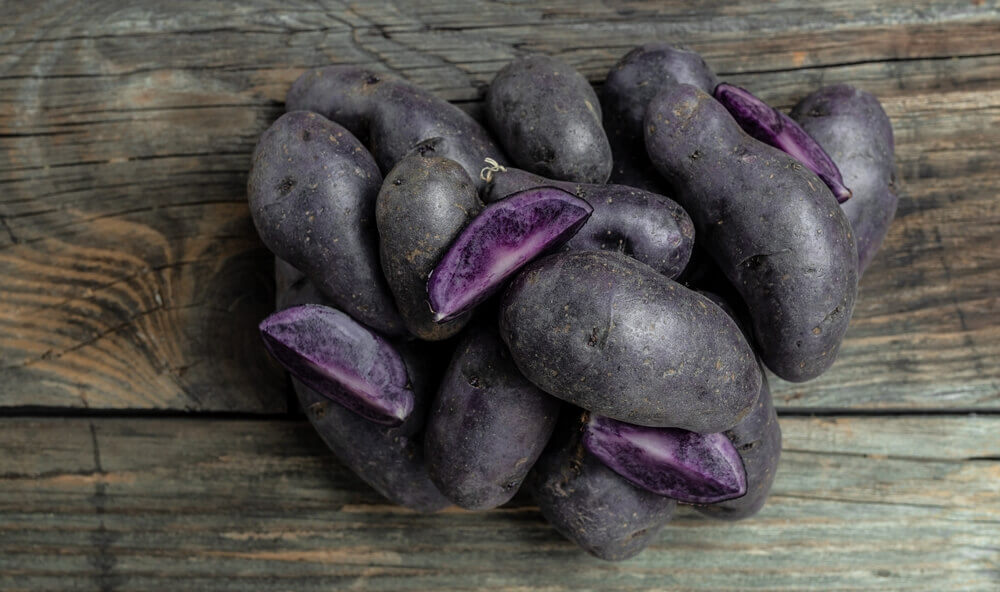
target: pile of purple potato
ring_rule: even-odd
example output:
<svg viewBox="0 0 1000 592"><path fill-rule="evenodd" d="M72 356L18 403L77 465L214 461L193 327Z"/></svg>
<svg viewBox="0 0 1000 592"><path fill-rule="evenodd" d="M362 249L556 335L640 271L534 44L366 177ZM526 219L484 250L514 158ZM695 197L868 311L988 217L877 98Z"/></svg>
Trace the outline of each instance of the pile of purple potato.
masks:
<svg viewBox="0 0 1000 592"><path fill-rule="evenodd" d="M266 348L289 373L306 416L339 459L387 499L420 512L434 512L452 504L479 511L507 503L523 485L555 529L593 555L610 561L632 557L657 537L681 502L714 519L738 520L759 512L768 495L779 463L781 433L763 369L796 383L818 377L833 364L853 311L859 276L875 254L896 209L893 135L889 120L875 97L846 85L824 87L802 99L787 116L745 90L719 81L698 54L659 43L631 50L608 74L600 100L591 85L569 65L543 55L521 58L501 69L485 94L485 126L451 103L394 76L356 66L333 66L306 71L287 96L287 111L259 138L247 187L253 220L264 243L277 256L277 311L259 325Z"/></svg>

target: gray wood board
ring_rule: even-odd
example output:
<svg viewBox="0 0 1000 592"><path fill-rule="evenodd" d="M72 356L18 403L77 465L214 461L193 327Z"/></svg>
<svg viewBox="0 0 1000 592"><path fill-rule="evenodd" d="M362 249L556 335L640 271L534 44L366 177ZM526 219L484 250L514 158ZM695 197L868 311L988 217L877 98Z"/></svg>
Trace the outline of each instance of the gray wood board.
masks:
<svg viewBox="0 0 1000 592"><path fill-rule="evenodd" d="M0 421L0 589L11 590L358 590L723 590L997 590L1000 576L1000 417L952 416L782 418L785 449L771 501L758 516L739 524L713 522L685 508L654 545L632 560L617 565L590 558L552 530L526 498L496 511L474 513L453 509L434 515L421 515L389 505L331 458L308 424L302 422L193 419L8 419Z"/></svg>

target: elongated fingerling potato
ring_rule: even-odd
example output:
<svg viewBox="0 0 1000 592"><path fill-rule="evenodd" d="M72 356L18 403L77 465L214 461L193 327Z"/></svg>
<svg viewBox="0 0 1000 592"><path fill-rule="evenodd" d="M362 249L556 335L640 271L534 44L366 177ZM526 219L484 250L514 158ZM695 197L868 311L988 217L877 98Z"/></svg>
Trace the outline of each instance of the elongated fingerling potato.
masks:
<svg viewBox="0 0 1000 592"><path fill-rule="evenodd" d="M650 43L633 49L611 68L606 78L601 98L604 126L610 142L614 164L609 182L644 189L660 194L669 194L646 153L643 128L646 109L655 95L668 85L692 84L711 94L718 83L716 76L698 53L664 43Z"/></svg>
<svg viewBox="0 0 1000 592"><path fill-rule="evenodd" d="M646 114L646 148L652 160L694 222L700 240L748 306L759 351L768 368L787 381L804 381L817 377L833 364L852 313L857 291L857 256L850 224L829 189L815 175L790 156L747 135L722 105L702 90L690 85L673 85L656 95Z"/></svg>
<svg viewBox="0 0 1000 592"><path fill-rule="evenodd" d="M422 512L434 512L449 506L450 502L437 489L429 477L424 460L421 430L429 395L426 390L418 395L418 406L409 419L400 426L390 427L374 423L355 414L293 379L293 385L300 404L310 422L335 456L359 477L391 502Z"/></svg>
<svg viewBox="0 0 1000 592"><path fill-rule="evenodd" d="M747 493L739 498L696 507L698 511L705 515L724 520L740 520L758 513L763 507L768 497L777 472L781 454L782 437L780 427L770 391L765 377L763 381L757 403L745 419L725 433L735 447L742 461L746 473Z"/></svg>
<svg viewBox="0 0 1000 592"><path fill-rule="evenodd" d="M535 386L522 376L510 359L493 323L482 323L470 329L457 348L429 413L425 441L426 456L431 477L441 491L456 504L466 509L486 509L499 506L511 499L543 450L551 435L561 403Z"/></svg>
<svg viewBox="0 0 1000 592"><path fill-rule="evenodd" d="M571 251L545 257L526 267L508 287L501 306L500 331L518 368L530 380L550 394L590 411L629 423L657 427L675 427L702 433L720 432L735 426L754 406L762 378L751 349L734 321L709 299L670 280L649 267L619 253L600 251Z"/></svg>
<svg viewBox="0 0 1000 592"><path fill-rule="evenodd" d="M827 152L840 170L846 184L853 192L851 199L841 205L852 227L857 246L860 273L868 267L885 236L895 213L898 202L896 190L896 168L894 158L894 141L891 122L877 99L871 94L847 85L835 85L823 88L805 97L793 108L791 115Z"/></svg>
<svg viewBox="0 0 1000 592"><path fill-rule="evenodd" d="M435 512L451 504L435 487L428 474L423 455L423 432L428 408L437 377L434 361L425 355L426 345L397 343L396 347L405 365L413 393L414 407L403 423L395 426L380 425L363 417L320 394L293 378L293 386L299 401L311 424L338 459L380 494L392 502L422 512ZM300 277L294 282L278 281L277 301L286 307L321 303L322 298L306 278ZM282 280L295 275L280 261L277 267Z"/></svg>
<svg viewBox="0 0 1000 592"><path fill-rule="evenodd" d="M439 138L438 155L458 162L478 185L480 181L478 176L484 158L492 158L504 164L504 153L481 125L456 106L394 75L351 65L336 65L308 70L294 82L286 98L286 110L311 110L338 122L364 141L371 149L382 171L386 173L419 144L432 138Z"/></svg>
<svg viewBox="0 0 1000 592"><path fill-rule="evenodd" d="M248 183L248 196L252 218L262 240L273 253L304 273L331 303L357 320L384 334L399 335L406 332L379 266L377 232L375 226L375 203L382 177L371 155L349 131L315 113L297 111L284 114L261 137L254 152Z"/></svg>
<svg viewBox="0 0 1000 592"><path fill-rule="evenodd" d="M438 323L429 305L426 285L430 274L453 241L482 208L476 189L465 170L455 161L438 156L433 149L427 150L423 144L402 160L388 173L377 198L376 213L382 268L406 327L414 335L425 340L442 340L455 335L470 320L469 312L450 320Z"/></svg>

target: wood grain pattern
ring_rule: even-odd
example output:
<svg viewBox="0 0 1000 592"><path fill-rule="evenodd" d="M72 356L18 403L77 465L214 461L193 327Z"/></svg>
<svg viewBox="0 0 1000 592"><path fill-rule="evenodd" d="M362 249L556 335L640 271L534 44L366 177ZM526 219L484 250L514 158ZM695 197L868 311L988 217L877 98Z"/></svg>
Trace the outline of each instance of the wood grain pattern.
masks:
<svg viewBox="0 0 1000 592"><path fill-rule="evenodd" d="M988 591L1000 587L1000 450L999 417L782 418L786 446L771 502L757 518L736 525L713 522L685 509L656 544L628 563L612 564L589 558L549 529L531 503L521 498L501 510L475 514L455 509L427 517L387 505L332 459L308 425L300 422L126 419L16 419L0 420L0 588L7 590L80 589L125 590L507 590L825 590Z"/></svg>
<svg viewBox="0 0 1000 592"><path fill-rule="evenodd" d="M1000 109L1000 2L931 0L872 3L849 0L815 6L787 0L742 3L665 1L431 2L253 2L89 3L67 0L3 5L0 62L0 219L0 405L272 412L285 410L284 379L258 346L254 326L271 308L270 258L256 238L244 204L246 168L255 139L278 114L288 84L306 67L329 63L362 63L393 70L453 101L477 101L494 73L513 57L534 50L559 55L598 83L610 65L635 44L661 39L686 44L702 52L716 70L783 107L823 83L851 81L881 97L896 127L898 158L907 191L888 242L864 280L860 303L840 361L828 375L808 385L776 385L777 404L799 408L1000 409L1000 294L997 127Z"/></svg>

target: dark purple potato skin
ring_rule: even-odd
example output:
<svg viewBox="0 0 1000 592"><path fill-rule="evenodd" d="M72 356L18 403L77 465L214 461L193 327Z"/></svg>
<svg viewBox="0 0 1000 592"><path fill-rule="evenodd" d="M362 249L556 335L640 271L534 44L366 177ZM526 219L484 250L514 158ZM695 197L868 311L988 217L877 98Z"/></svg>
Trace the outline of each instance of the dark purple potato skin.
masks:
<svg viewBox="0 0 1000 592"><path fill-rule="evenodd" d="M320 304L329 306L330 304L322 295L311 281L303 274L285 261L276 256L275 261L275 288L276 310L280 311L290 307L308 304Z"/></svg>
<svg viewBox="0 0 1000 592"><path fill-rule="evenodd" d="M755 139L788 153L813 172L826 184L840 204L850 198L852 192L844 184L840 171L822 147L796 122L788 116L775 109L745 89L724 83L717 86L713 95L726 108L745 131Z"/></svg>
<svg viewBox="0 0 1000 592"><path fill-rule="evenodd" d="M439 155L453 160L460 164L477 184L481 182L478 177L484 158L490 157L504 164L505 155L483 127L458 107L394 75L349 65L337 65L308 70L294 82L286 98L286 111L299 109L313 111L340 123L370 146L382 171L387 172L418 144L436 136L443 140Z"/></svg>
<svg viewBox="0 0 1000 592"><path fill-rule="evenodd" d="M514 365L496 331L495 323L478 323L467 332L454 354L430 411L425 436L425 455L431 477L441 492L457 505L470 510L482 510L496 507L511 500L551 436L561 402L543 392L523 377Z"/></svg>
<svg viewBox="0 0 1000 592"><path fill-rule="evenodd" d="M376 215L382 268L406 327L415 336L424 340L443 340L457 334L469 320L469 313L443 323L436 323L427 300L427 280L440 258L466 225L478 214L482 207L475 187L465 170L456 162L436 155L433 149L425 152L418 148L396 165L388 174L376 201Z"/></svg>
<svg viewBox="0 0 1000 592"><path fill-rule="evenodd" d="M520 372L546 392L580 407L628 423L657 427L676 427L701 433L721 432L738 424L752 408L760 388L761 376L752 351L735 322L713 302L656 272L651 268L619 253L600 251L572 251L548 256L527 266L508 287L502 300L500 331Z"/></svg>
<svg viewBox="0 0 1000 592"><path fill-rule="evenodd" d="M676 501L636 487L607 467L584 448L581 437L582 422L580 410L567 407L563 412L553 437L535 465L526 482L542 514L558 532L591 554L603 560L618 561L633 557L654 541L671 518L676 507Z"/></svg>
<svg viewBox="0 0 1000 592"><path fill-rule="evenodd" d="M275 312L260 323L260 331L266 348L287 370L305 384L368 420L387 425L399 425L413 409L413 396L404 364L396 350L381 337L337 309L317 304L305 304ZM345 371L366 385L364 390L348 388L342 380Z"/></svg>
<svg viewBox="0 0 1000 592"><path fill-rule="evenodd" d="M264 244L276 255L303 272L332 304L362 323L386 335L400 335L406 332L379 266L377 234L375 226L375 201L383 179L372 157L349 131L315 113L297 111L283 114L261 137L254 152L248 182L248 198L254 223Z"/></svg>
<svg viewBox="0 0 1000 592"><path fill-rule="evenodd" d="M395 344L406 366L414 394L414 409L402 424L392 427L373 423L340 406L293 379L293 385L300 403L310 422L338 459L380 494L392 502L422 512L434 512L451 505L431 482L424 463L422 433L436 378L434 362L425 355L427 344ZM277 299L286 306L320 303L316 299L318 292L306 280L292 283L285 292L279 281Z"/></svg>
<svg viewBox="0 0 1000 592"><path fill-rule="evenodd" d="M868 267L884 238L897 208L896 169L894 158L894 142L891 122L877 99L872 95L848 85L836 85L822 88L804 98L793 108L791 115L828 153L841 171L845 182L853 191L852 198L841 205L853 229L859 260L859 268L861 273Z"/></svg>
<svg viewBox="0 0 1000 592"><path fill-rule="evenodd" d="M597 250L618 251L652 267L667 277L675 278L685 269L694 247L695 230L690 217L677 203L662 195L623 185L601 185L556 181L522 170L508 167L505 171L494 172L486 191L486 202L498 201L515 192L534 187L551 186L560 188L588 201L595 210L583 228L566 243L567 248L574 250Z"/></svg>
<svg viewBox="0 0 1000 592"><path fill-rule="evenodd" d="M306 71L295 80L286 96L285 106L286 112L301 110L315 112L343 126L363 142L369 143L369 127L376 92L384 80L397 80L395 76L370 70L362 67L341 65L314 68Z"/></svg>
<svg viewBox="0 0 1000 592"><path fill-rule="evenodd" d="M687 84L667 88L651 102L646 121L646 144L652 160L694 222L700 240L748 307L759 352L769 369L785 380L800 382L820 376L834 362L852 313L857 291L857 255L849 222L828 188L794 158L747 135L722 105L702 90Z"/></svg>
<svg viewBox="0 0 1000 592"><path fill-rule="evenodd" d="M743 462L747 481L747 493L743 497L695 508L701 513L714 518L733 521L747 518L757 513L763 507L770 492L779 465L782 439L780 427L766 378L763 379L757 403L748 416L739 424L725 433L736 448Z"/></svg>
<svg viewBox="0 0 1000 592"><path fill-rule="evenodd" d="M508 278L524 265L544 253L560 246L586 222L593 209L588 203L558 188L542 187L524 191L502 202L488 205L462 232L447 250L430 276L427 286L430 305L435 314L435 320L448 320L468 311L500 290Z"/></svg>
<svg viewBox="0 0 1000 592"><path fill-rule="evenodd" d="M304 290L309 290L307 296L308 300L302 303L313 303L329 305L303 273L287 262L276 256L274 263L275 275L275 310L280 311L296 304L290 303L291 295L298 294Z"/></svg>
<svg viewBox="0 0 1000 592"><path fill-rule="evenodd" d="M698 53L663 43L652 43L635 48L625 55L608 73L601 96L605 129L612 149L614 165L609 182L643 189L659 194L668 194L662 180L647 156L643 128L645 113L649 102L666 86L678 84L692 84L711 94L718 82L716 76Z"/></svg>
<svg viewBox="0 0 1000 592"><path fill-rule="evenodd" d="M523 169L559 180L590 183L603 183L607 181L612 165L611 150L602 125L601 107L597 95L585 78L568 64L549 56L533 55L513 61L498 72L486 93L486 111L489 124L513 161Z"/></svg>
<svg viewBox="0 0 1000 592"><path fill-rule="evenodd" d="M708 253L704 247L696 244L693 250L691 260L681 276L677 281L694 290L701 292L710 292L720 295L727 302L741 310L745 308L741 297ZM752 332L746 337L753 344Z"/></svg>
<svg viewBox="0 0 1000 592"><path fill-rule="evenodd" d="M683 503L714 503L739 497L746 493L746 476L741 459L729 439L722 433L702 434L674 428L654 428L638 426L592 414L583 434L584 446L614 471L632 483L654 493L675 499Z"/></svg>
<svg viewBox="0 0 1000 592"><path fill-rule="evenodd" d="M703 514L723 520L736 521L755 515L764 506L778 469L781 451L781 430L766 376L762 372L761 390L754 408L740 424L725 432L741 457L746 474L747 492L743 497L714 504L695 507ZM749 337L750 322L743 303L733 301L731 297L739 295L704 292L705 296L715 302L735 320Z"/></svg>
<svg viewBox="0 0 1000 592"><path fill-rule="evenodd" d="M339 460L380 494L391 502L421 512L434 512L449 506L450 502L435 487L428 474L424 460L421 430L429 396L426 391L419 395L418 406L404 424L394 427L384 426L365 420L310 389L294 378L293 384L300 403L313 427Z"/></svg>

